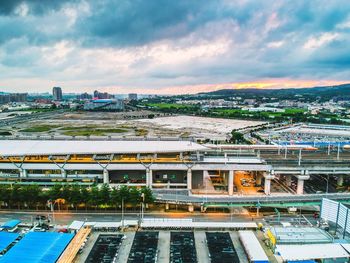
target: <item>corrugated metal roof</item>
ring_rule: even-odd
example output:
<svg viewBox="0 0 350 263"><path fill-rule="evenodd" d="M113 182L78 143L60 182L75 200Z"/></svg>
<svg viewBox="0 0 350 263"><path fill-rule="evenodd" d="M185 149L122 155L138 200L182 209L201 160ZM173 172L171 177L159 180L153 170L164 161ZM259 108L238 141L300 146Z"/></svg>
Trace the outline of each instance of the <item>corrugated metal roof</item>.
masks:
<svg viewBox="0 0 350 263"><path fill-rule="evenodd" d="M207 149L207 148L199 144L189 141L98 141L88 140L84 141L70 140L63 141L53 140L0 140L0 156L14 156L49 155L57 155L80 154L93 154L132 153L154 153L187 152Z"/></svg>
<svg viewBox="0 0 350 263"><path fill-rule="evenodd" d="M11 263L15 262L26 263L40 263L44 262L50 263L56 262L56 261L74 236L73 234L62 233L48 232L30 232L24 236L23 239L8 251L4 256L0 258L0 263Z"/></svg>
<svg viewBox="0 0 350 263"><path fill-rule="evenodd" d="M2 232L4 231L0 232L0 252L2 251L10 245L10 244L20 235L16 233Z"/></svg>
<svg viewBox="0 0 350 263"><path fill-rule="evenodd" d="M16 219L12 220L11 220L4 223L1 227L1 228L10 229L11 229L17 226L21 221Z"/></svg>

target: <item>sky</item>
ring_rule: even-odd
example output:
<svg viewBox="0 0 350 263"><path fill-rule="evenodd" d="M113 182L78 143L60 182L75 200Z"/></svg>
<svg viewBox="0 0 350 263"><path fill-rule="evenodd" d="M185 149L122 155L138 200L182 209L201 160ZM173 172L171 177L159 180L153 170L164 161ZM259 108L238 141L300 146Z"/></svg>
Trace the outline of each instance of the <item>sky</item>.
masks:
<svg viewBox="0 0 350 263"><path fill-rule="evenodd" d="M0 0L0 91L13 92L51 92L53 86L61 86L65 93L92 92L96 89L116 94L136 92L146 94L185 94L229 88L291 88L338 84L350 82L350 2L346 0L265 0L261 1L239 0L92 0Z"/></svg>

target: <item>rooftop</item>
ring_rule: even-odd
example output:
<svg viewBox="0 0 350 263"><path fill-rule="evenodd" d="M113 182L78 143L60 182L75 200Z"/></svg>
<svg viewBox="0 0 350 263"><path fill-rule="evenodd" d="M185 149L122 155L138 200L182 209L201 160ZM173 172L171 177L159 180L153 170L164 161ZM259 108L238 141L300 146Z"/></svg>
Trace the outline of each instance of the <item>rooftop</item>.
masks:
<svg viewBox="0 0 350 263"><path fill-rule="evenodd" d="M333 240L331 236L327 233L319 228L307 227L275 227L270 229L276 238L278 244L301 244L324 243L331 243Z"/></svg>
<svg viewBox="0 0 350 263"><path fill-rule="evenodd" d="M278 245L276 249L277 253L281 256L284 261L299 261L319 259L328 259L345 258L349 258L349 255L345 249L339 244L329 243L331 244L318 244L296 245Z"/></svg>
<svg viewBox="0 0 350 263"><path fill-rule="evenodd" d="M29 232L13 247L0 259L0 263L15 262L27 263L44 262L55 262L64 250L69 243L73 237L73 234L68 234L49 232Z"/></svg>
<svg viewBox="0 0 350 263"><path fill-rule="evenodd" d="M153 153L166 153L189 152L208 149L207 148L199 144L188 141L100 141L88 140L84 141L80 140L64 140L60 141L54 140L0 140L0 156L25 156L48 155L58 155L81 154L110 154Z"/></svg>

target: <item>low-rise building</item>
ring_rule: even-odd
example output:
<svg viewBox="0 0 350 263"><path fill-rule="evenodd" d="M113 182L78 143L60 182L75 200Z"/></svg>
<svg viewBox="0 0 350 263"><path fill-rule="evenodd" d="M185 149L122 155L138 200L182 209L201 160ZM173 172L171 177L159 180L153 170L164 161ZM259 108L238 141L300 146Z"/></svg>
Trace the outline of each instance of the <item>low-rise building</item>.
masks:
<svg viewBox="0 0 350 263"><path fill-rule="evenodd" d="M92 100L85 102L84 106L84 110L99 111L97 110L106 111L120 111L124 110L124 104L123 100L113 99L94 99L96 100Z"/></svg>

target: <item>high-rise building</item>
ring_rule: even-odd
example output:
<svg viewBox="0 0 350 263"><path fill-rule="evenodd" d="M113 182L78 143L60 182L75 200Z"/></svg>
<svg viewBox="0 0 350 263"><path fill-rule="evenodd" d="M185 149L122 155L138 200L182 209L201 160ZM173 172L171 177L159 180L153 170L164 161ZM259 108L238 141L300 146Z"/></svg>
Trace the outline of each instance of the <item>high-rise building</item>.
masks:
<svg viewBox="0 0 350 263"><path fill-rule="evenodd" d="M62 91L61 87L53 87L53 100L57 101L61 101L62 99Z"/></svg>
<svg viewBox="0 0 350 263"><path fill-rule="evenodd" d="M114 98L114 95L112 95L106 92L100 92L96 90L94 92L94 98L97 99L110 99Z"/></svg>
<svg viewBox="0 0 350 263"><path fill-rule="evenodd" d="M131 100L137 100L138 99L138 95L135 93L132 93L128 94L128 99Z"/></svg>
<svg viewBox="0 0 350 263"><path fill-rule="evenodd" d="M4 94L0 94L0 104L3 104L13 102L26 102L27 100L27 93L11 93L7 94L3 93Z"/></svg>
<svg viewBox="0 0 350 263"><path fill-rule="evenodd" d="M77 99L82 100L91 100L92 99L92 95L89 94L85 92L86 93L83 93L77 96Z"/></svg>

